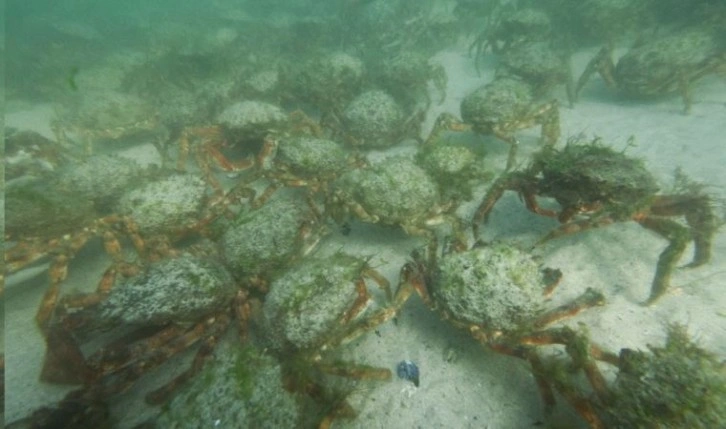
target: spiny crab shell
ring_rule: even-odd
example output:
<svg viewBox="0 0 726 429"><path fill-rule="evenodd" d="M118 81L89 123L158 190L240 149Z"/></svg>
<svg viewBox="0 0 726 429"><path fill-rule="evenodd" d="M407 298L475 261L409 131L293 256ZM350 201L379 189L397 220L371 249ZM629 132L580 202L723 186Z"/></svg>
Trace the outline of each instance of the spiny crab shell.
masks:
<svg viewBox="0 0 726 429"><path fill-rule="evenodd" d="M461 115L464 122L472 125L475 130L482 128L488 132L488 128L493 124L519 120L527 115L531 109L534 102L534 97L531 86L519 79L513 78L498 78L488 84L482 86L464 98L461 104Z"/></svg>
<svg viewBox="0 0 726 429"><path fill-rule="evenodd" d="M329 257L307 259L284 273L272 282L264 303L262 322L267 339L273 348L280 351L292 347L293 350L310 350L320 346L334 333L344 327L341 321L354 306L359 295L354 284L367 266L366 260L342 253L337 253Z"/></svg>
<svg viewBox="0 0 726 429"><path fill-rule="evenodd" d="M375 164L368 168L356 169L343 174L333 185L333 198L337 209L350 210L365 222L404 226L419 227L430 217L435 214L440 203L440 197L437 184L425 171L410 160L394 157ZM361 208L357 211L354 207Z"/></svg>
<svg viewBox="0 0 726 429"><path fill-rule="evenodd" d="M460 322L485 326L492 331L514 331L522 329L542 312L543 296L548 285L547 276L548 271L530 254L512 245L501 242L474 247L464 252L448 254L439 260L429 287L435 302L447 313Z"/></svg>
<svg viewBox="0 0 726 429"><path fill-rule="evenodd" d="M564 206L570 206L574 197L582 201L599 201L606 202L618 213L622 212L624 216L630 215L635 209L645 207L659 190L659 186L641 159L631 157L620 151L615 151L597 141L585 145L572 140L562 149L554 151L544 151L537 155L533 164L535 168L540 168L542 173L541 193L552 196Z"/></svg>

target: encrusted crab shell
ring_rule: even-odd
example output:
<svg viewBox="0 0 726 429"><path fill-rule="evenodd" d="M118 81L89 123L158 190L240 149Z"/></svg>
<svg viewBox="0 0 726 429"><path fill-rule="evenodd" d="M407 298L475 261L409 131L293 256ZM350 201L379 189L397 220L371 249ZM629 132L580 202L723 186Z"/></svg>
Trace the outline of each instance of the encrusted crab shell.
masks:
<svg viewBox="0 0 726 429"><path fill-rule="evenodd" d="M311 208L302 201L277 193L266 204L255 210L242 211L224 233L221 239L221 248L227 264L236 276L246 278L261 276L277 272L314 244L316 232L307 229L317 229L314 223L314 215Z"/></svg>
<svg viewBox="0 0 726 429"><path fill-rule="evenodd" d="M131 190L120 198L116 206L117 213L130 216L134 220L142 234L147 235L167 234L181 231L185 228L192 227L200 218L203 211L207 196L207 184L201 179L195 176L186 174L173 174L159 180L150 182L137 188Z"/></svg>
<svg viewBox="0 0 726 429"><path fill-rule="evenodd" d="M464 252L448 254L439 260L429 287L436 303L446 312L460 322L483 326L492 331L513 331L524 327L542 311L543 297L547 284L543 266L532 255L509 244L498 242L486 245L478 246Z"/></svg>
<svg viewBox="0 0 726 429"><path fill-rule="evenodd" d="M681 84L681 78L690 79L699 72L706 59L716 56L720 49L723 55L723 47L718 44L714 36L709 32L698 29L690 29L671 34L634 47L618 60L615 72L617 83L621 90L631 95L640 96L648 96L664 94L678 90Z"/></svg>
<svg viewBox="0 0 726 429"><path fill-rule="evenodd" d="M603 201L610 205L613 213L619 213L621 208L623 216L627 216L640 206L645 206L660 188L656 180L646 168L643 160L627 156L622 152L616 151L596 141L588 144L571 141L560 151L544 151L536 157L534 164L542 172L541 193L551 196L566 206L572 203L571 199L576 198L582 201Z"/></svg>
<svg viewBox="0 0 726 429"><path fill-rule="evenodd" d="M386 92L378 90L372 90L359 95L347 107L343 113L343 125L352 137L351 141L357 145L371 147L381 147L390 146L397 143L396 139L400 133L405 121L405 114L394 98Z"/></svg>
<svg viewBox="0 0 726 429"><path fill-rule="evenodd" d="M162 260L152 265L141 274L129 278L112 288L108 298L99 305L99 321L107 325L113 324L136 325L163 324L172 321L178 323L186 322L191 323L198 321L201 315L222 309L229 304L238 291L230 273L219 263L212 259L185 254L179 257Z"/></svg>
<svg viewBox="0 0 726 429"><path fill-rule="evenodd" d="M216 122L232 132L248 138L261 138L272 129L284 123L288 120L288 116L280 107L266 102L253 100L247 100L235 103L224 109L216 118Z"/></svg>
<svg viewBox="0 0 726 429"><path fill-rule="evenodd" d="M331 177L343 171L348 164L350 154L339 144L332 140L313 137L296 137L284 138L280 140L275 156L275 160L291 170L290 172L304 176Z"/></svg>
<svg viewBox="0 0 726 429"><path fill-rule="evenodd" d="M263 307L262 324L271 347L281 351L291 346L296 350L308 350L321 345L332 333L341 328L341 320L354 305L358 296L355 284L367 264L365 260L342 253L337 253L329 257L306 259L291 268L272 282Z"/></svg>
<svg viewBox="0 0 726 429"><path fill-rule="evenodd" d="M340 177L334 184L334 192L340 204L358 204L374 219L361 219L365 221L379 222L388 225L407 225L421 221L431 214L440 203L440 196L436 182L420 167L410 160L402 158L395 157L387 159L368 168L351 170Z"/></svg>
<svg viewBox="0 0 726 429"><path fill-rule="evenodd" d="M486 127L492 124L515 120L525 116L533 101L533 96L531 86L519 79L511 78L498 78L493 81L480 87L463 99L461 103L461 116L465 122L475 127L479 126Z"/></svg>

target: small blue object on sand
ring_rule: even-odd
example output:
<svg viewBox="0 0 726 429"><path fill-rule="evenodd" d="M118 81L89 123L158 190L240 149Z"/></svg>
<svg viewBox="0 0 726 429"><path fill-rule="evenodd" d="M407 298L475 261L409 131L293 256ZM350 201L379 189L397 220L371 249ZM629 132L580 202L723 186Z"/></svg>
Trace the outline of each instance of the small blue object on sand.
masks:
<svg viewBox="0 0 726 429"><path fill-rule="evenodd" d="M400 362L397 366L397 373L398 377L412 382L417 388L419 385L419 369L416 364L409 360L405 360Z"/></svg>

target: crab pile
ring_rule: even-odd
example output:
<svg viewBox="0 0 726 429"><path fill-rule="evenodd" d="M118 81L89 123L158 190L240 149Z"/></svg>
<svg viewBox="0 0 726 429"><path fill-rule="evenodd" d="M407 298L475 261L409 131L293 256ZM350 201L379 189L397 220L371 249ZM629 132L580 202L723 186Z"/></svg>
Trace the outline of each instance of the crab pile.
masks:
<svg viewBox="0 0 726 429"><path fill-rule="evenodd" d="M488 80L460 99L459 114L442 111L427 134L422 133L424 119L447 100L447 72L431 58L442 43L472 35L457 32L457 18L433 7L414 10L401 1L347 1L333 7L335 18L315 15L292 22L265 19L191 41L183 49L167 40L174 27L154 28L151 46L138 58L82 73L78 81L93 88L81 92L72 75L72 93L58 100L49 136L14 130L5 136L5 277L13 288L30 269L48 273L34 318L46 352L38 376L42 382L73 386L64 399L17 420L18 426L109 427L114 418L113 404L141 391L152 408L144 423L161 427L328 427L358 415L351 395L392 381L392 367L371 366L371 355L347 360L357 345L386 329L398 334L396 322L418 295L424 307L482 349L524 362L544 403L543 417L549 418L561 398L592 428L655 426L715 427L726 420L723 367L716 357L691 342L684 328L672 324L664 347L612 352L591 337L585 321L615 297L582 283L556 306L550 302L564 273L542 263L547 245L632 221L664 239L644 305L673 299L673 276L690 243L694 253L688 268L711 262L716 234L723 221L709 188L677 174L674 189L668 191L644 161L603 139L574 136L561 145L560 104L576 109L577 95L589 98L589 80L596 73L626 96L650 98L680 91L687 113L694 107L691 87L705 76L726 71L721 10L697 8L678 28L644 38L615 63L612 59L617 32L633 31L625 2L589 1L562 17L560 0L537 3L499 2L488 12L461 1L458 10L476 10L486 27L475 34L469 60L473 70L495 61ZM560 223L527 246L491 229L503 223L500 202L510 191L519 195L528 211ZM585 37L605 45L576 81L569 62L577 36L562 29L563 23L581 18L592 24ZM481 136L491 136L508 144L506 163L494 160ZM633 19L642 24L660 18L639 1ZM541 145L530 145L521 135L538 126ZM104 265L92 282L82 278L92 263ZM405 359L407 368L415 368L415 388L427 387L414 362ZM687 379L683 400L668 385ZM411 250L406 262L387 257L404 247ZM153 161L141 163L140 149L154 151ZM228 19L247 20L227 10ZM376 250L360 251L362 242ZM484 243L485 233L498 239ZM703 18L703 28L690 27Z"/></svg>

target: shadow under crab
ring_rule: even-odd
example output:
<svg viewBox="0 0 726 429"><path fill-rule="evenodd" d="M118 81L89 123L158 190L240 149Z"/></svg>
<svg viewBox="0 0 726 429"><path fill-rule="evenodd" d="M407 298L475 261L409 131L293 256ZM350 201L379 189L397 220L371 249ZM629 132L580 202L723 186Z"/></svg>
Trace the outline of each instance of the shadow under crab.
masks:
<svg viewBox="0 0 726 429"><path fill-rule="evenodd" d="M695 244L694 258L688 267L698 267L710 261L713 237L720 223L713 210L711 197L701 191L670 194L661 194L657 183L642 161L613 150L596 139L588 143L579 142L575 137L561 150L548 148L536 155L531 165L526 169L505 174L493 184L476 212L473 222L474 234L478 236L478 225L488 218L495 204L508 189L521 195L528 210L540 215L557 218L562 225L545 236L539 243L566 235L619 222L632 220L668 240L669 244L660 255L647 304L652 304L668 291L672 272L690 240ZM558 211L542 208L537 203L537 196L554 198L562 208ZM684 217L688 227L677 222L673 217Z"/></svg>

